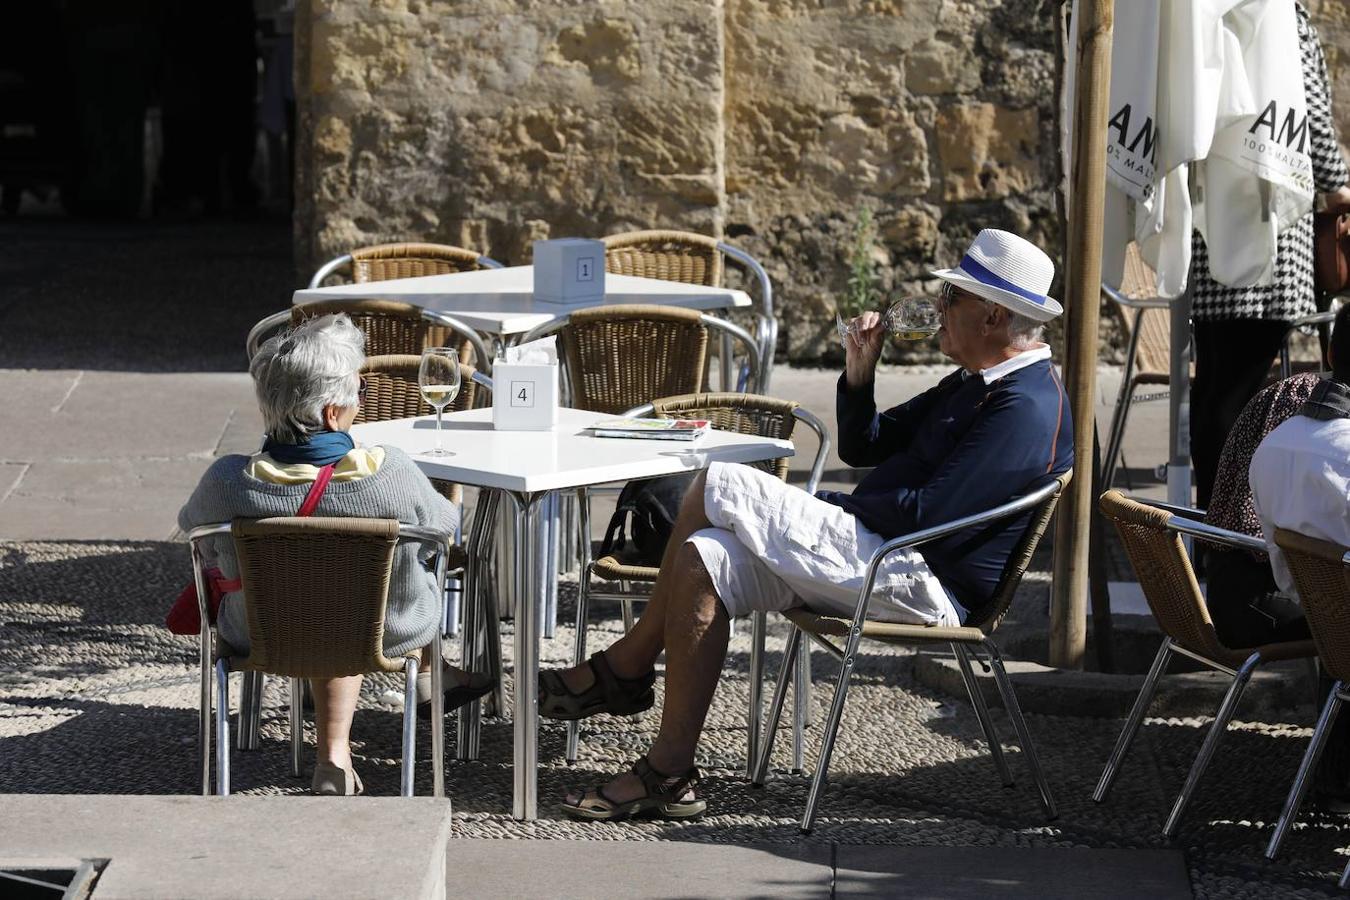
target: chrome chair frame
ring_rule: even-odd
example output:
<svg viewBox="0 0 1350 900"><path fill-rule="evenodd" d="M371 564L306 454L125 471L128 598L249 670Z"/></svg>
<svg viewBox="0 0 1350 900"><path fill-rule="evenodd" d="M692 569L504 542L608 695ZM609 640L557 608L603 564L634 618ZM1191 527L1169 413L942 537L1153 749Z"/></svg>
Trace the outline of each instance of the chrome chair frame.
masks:
<svg viewBox="0 0 1350 900"><path fill-rule="evenodd" d="M230 794L229 682L230 659L216 654L217 641L208 617L204 559L201 542L205 538L231 535L232 521L200 525L188 533L201 626L199 637L200 688L198 733L201 791L204 796L212 794L211 763L212 716L213 710L217 760L214 792L222 797ZM414 778L416 715L416 676L420 657L410 654L404 661L405 682L402 751L401 796L413 797ZM431 665L432 716L431 739L432 745L434 796L440 799L445 793L442 665ZM435 562L439 598L444 605L447 574L446 555L451 535L431 529L399 523L398 541L415 541L428 547ZM289 714L291 749L291 775L300 777L303 742L302 679L292 677L289 681ZM245 672L239 716L241 733L247 730L256 747L263 672ZM432 653L438 664L442 653L441 631L435 630ZM212 680L218 699L212 708Z"/></svg>
<svg viewBox="0 0 1350 900"><path fill-rule="evenodd" d="M421 318L428 323L448 328L471 345L475 353L474 367L481 372L490 374L493 358L481 336L476 330L462 321L445 313L420 307ZM262 342L276 332L289 327L294 307L268 316L256 323L251 329L246 339L246 354L250 362ZM307 304L296 304L301 307Z"/></svg>
<svg viewBox="0 0 1350 900"><path fill-rule="evenodd" d="M1259 652L1253 652L1237 670L1188 649L1168 637L1162 642L1093 793L1093 801L1103 803L1136 736L1173 653L1184 656L1231 677L1233 681L1225 695L1162 830L1164 838L1173 838L1199 782L1215 753L1221 739L1254 672L1264 661ZM1133 496L1129 499L1172 513L1166 523L1168 528L1181 534L1238 549L1266 553L1267 547L1261 539L1209 525L1201 521L1204 511Z"/></svg>
<svg viewBox="0 0 1350 900"><path fill-rule="evenodd" d="M720 240L715 247L719 252L743 265L754 277L760 286L761 308L757 314L756 330L759 352L759 363L756 369L756 391L767 394L770 384L778 331L778 324L774 310L772 283L766 271L758 261L747 252ZM743 371L735 390L748 391L748 372Z"/></svg>
<svg viewBox="0 0 1350 900"><path fill-rule="evenodd" d="M754 376L744 380L745 386L736 390L741 393L762 392L759 377L762 359L758 341L747 330L732 322L703 312L699 317L702 325L722 338L723 346L732 340L739 340L744 346L748 360L749 370ZM531 330L520 339L520 344L556 334L568 325L568 318L543 324ZM565 364L561 373L565 379ZM568 393L564 384L564 396Z"/></svg>
<svg viewBox="0 0 1350 900"><path fill-rule="evenodd" d="M1342 704L1350 701L1350 685L1338 679L1329 691L1320 713L1308 747L1304 755L1265 853L1267 859L1274 860L1297 816L1310 784L1312 774L1323 752L1332 727L1337 719ZM1350 863L1348 863L1339 879L1339 888L1350 887ZM1342 564L1346 571L1347 584L1350 584L1350 551L1342 556Z"/></svg>
<svg viewBox="0 0 1350 900"><path fill-rule="evenodd" d="M579 666L587 661L588 614L592 600L621 602L625 633L631 630L635 621L633 600L646 600L646 595L633 592L629 582L620 582L621 591L591 591L590 586L592 563L588 546L582 552L576 619L576 634L572 664ZM749 700L746 775L752 778L762 732L762 707L763 661L767 621L767 614L759 610L751 616L750 696ZM796 671L794 697L794 721L798 726L794 731L793 759L795 769L802 769L803 737L810 687L810 652L801 654ZM804 490L814 496L823 473L831 445L827 427L821 419L805 408L799 407L793 411L797 421L806 425L816 434L819 443ZM565 758L570 765L578 758L580 721L567 722ZM577 492L581 535L590 535L588 494L584 488ZM623 413L627 419L652 415L654 404L648 403Z"/></svg>
<svg viewBox="0 0 1350 900"><path fill-rule="evenodd" d="M328 261L319 267L308 283L306 289L316 289L322 287L322 283L327 277L336 273L353 262L353 256L349 254L343 254ZM476 262L480 267L487 269L496 269L503 268L503 264L485 255L479 255Z"/></svg>
<svg viewBox="0 0 1350 900"><path fill-rule="evenodd" d="M811 831L832 755L865 622L876 575L882 562L895 551L916 547L951 534L1033 510L1059 492L1059 482L1053 480L1026 495L999 506L943 524L888 540L870 558L845 645L841 648L821 636L804 632L842 662L841 666L800 828L804 834ZM980 644L990 664L1005 707L1015 727L1048 819L1057 818L1057 809L1041 767L1035 748L999 651L987 634ZM792 625L752 783L761 785L766 781L774 740L804 630ZM949 644L958 662L967 690L1005 787L1014 783L984 698L970 664L970 647L954 642Z"/></svg>
<svg viewBox="0 0 1350 900"><path fill-rule="evenodd" d="M1293 374L1291 354L1289 344L1291 338L1296 331L1306 326L1325 324L1330 325L1335 321L1341 303L1348 302L1341 297L1332 297L1330 309L1300 317L1290 322L1283 337L1279 357L1281 378L1288 378Z"/></svg>
<svg viewBox="0 0 1350 900"><path fill-rule="evenodd" d="M1141 320L1153 310L1167 310L1171 303L1162 297L1132 298L1103 283L1101 292L1119 306L1135 309L1137 314L1127 347L1124 368L1108 434L1104 457L1102 483L1107 489L1112 485L1121 453L1128 416L1133 403L1167 399L1170 395L1169 390L1161 390L1135 396L1135 369L1141 330Z"/></svg>

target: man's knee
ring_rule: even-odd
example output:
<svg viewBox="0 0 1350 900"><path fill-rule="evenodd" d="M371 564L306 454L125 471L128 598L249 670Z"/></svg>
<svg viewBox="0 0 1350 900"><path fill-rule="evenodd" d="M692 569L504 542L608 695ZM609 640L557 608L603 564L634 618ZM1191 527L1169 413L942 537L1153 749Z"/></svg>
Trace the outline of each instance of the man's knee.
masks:
<svg viewBox="0 0 1350 900"><path fill-rule="evenodd" d="M706 470L699 471L695 478L690 484L682 501L682 509L687 512L693 512L705 518L704 500L707 474Z"/></svg>

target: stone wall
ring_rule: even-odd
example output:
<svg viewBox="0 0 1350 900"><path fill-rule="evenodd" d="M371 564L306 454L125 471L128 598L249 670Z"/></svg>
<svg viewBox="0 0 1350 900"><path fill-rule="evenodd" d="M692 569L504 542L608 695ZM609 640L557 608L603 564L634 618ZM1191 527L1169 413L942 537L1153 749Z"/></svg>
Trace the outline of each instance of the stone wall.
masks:
<svg viewBox="0 0 1350 900"><path fill-rule="evenodd" d="M998 225L1027 235L1058 257L1062 235L1057 200L1055 67L1059 0L683 0L677 3L564 0L368 0L300 0L296 24L298 114L296 257L304 271L355 245L418 238L472 247L509 263L528 262L531 240L551 236L594 236L641 227L675 227L723 236L759 257L774 280L783 324L780 355L805 361L833 351L833 306L847 286L847 258L859 212L870 207L880 232L874 254L884 289L913 289L933 264L953 262L978 228ZM1343 133L1350 137L1350 11L1343 0L1307 0L1323 34Z"/></svg>

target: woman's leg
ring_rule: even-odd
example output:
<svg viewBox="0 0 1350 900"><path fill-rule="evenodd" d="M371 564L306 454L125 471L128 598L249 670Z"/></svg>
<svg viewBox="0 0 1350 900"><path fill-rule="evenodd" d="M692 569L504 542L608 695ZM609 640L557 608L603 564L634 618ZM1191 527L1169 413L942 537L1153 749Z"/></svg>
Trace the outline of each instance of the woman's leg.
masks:
<svg viewBox="0 0 1350 900"><path fill-rule="evenodd" d="M310 684L314 695L317 736L317 757L319 762L327 762L344 769L351 769L350 732L362 680L361 675L328 679L311 679Z"/></svg>
<svg viewBox="0 0 1350 900"><path fill-rule="evenodd" d="M1197 321L1194 326L1196 370L1191 406L1190 435L1198 507L1208 508L1224 442L1244 407L1265 383L1280 348L1287 323L1276 321L1239 319L1218 321Z"/></svg>

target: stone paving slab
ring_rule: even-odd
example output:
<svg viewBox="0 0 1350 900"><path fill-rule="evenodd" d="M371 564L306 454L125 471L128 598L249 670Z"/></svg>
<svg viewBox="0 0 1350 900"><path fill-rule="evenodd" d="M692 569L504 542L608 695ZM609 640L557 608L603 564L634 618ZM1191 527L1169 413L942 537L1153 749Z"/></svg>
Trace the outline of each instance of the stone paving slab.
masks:
<svg viewBox="0 0 1350 900"><path fill-rule="evenodd" d="M1189 900L1193 896L1183 854L1177 850L1119 850L980 847L898 847L841 845L836 848L835 898L904 897L919 900L987 900L993 896L1005 900L1134 900L1145 897L1155 900Z"/></svg>
<svg viewBox="0 0 1350 900"><path fill-rule="evenodd" d="M450 840L446 856L447 894L484 900L516 900L520 898L550 898L554 900L587 900L608 895L633 900L665 900L669 898L722 898L728 900L829 898L833 874L830 845L734 845L678 842L642 843L631 842L460 839Z"/></svg>
<svg viewBox="0 0 1350 900"><path fill-rule="evenodd" d="M429 798L332 798L9 795L0 798L0 865L30 859L61 857L109 859L93 893L100 900L147 900L187 898L230 900L243 897L292 898L367 898L375 896L440 900L446 896L444 850L451 831L451 802Z"/></svg>

